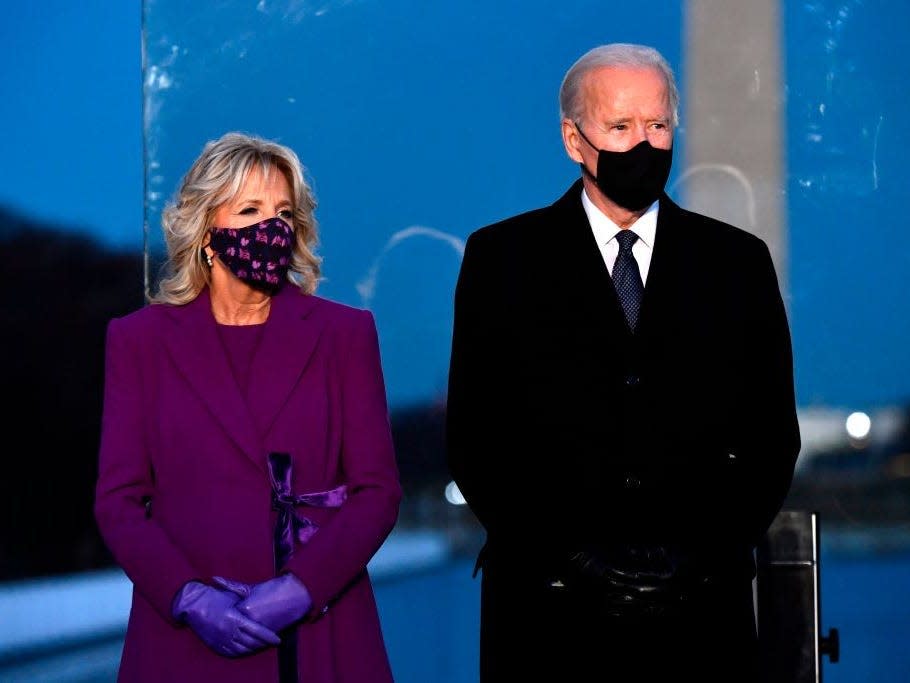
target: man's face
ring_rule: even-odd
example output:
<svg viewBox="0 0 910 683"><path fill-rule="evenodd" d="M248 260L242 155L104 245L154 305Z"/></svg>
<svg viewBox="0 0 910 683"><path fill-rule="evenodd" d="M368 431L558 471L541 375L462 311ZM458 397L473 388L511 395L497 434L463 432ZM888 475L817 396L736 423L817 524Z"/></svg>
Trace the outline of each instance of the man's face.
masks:
<svg viewBox="0 0 910 683"><path fill-rule="evenodd" d="M594 146L600 149L619 152L627 151L645 139L655 148L670 149L673 140L672 117L666 84L660 71L655 68L632 68L604 67L588 73L583 82L582 91L584 106L582 119L577 123ZM567 152L574 161L584 163L587 168L596 171L598 152L583 140L576 130L576 122L565 119L563 123L563 137Z"/></svg>

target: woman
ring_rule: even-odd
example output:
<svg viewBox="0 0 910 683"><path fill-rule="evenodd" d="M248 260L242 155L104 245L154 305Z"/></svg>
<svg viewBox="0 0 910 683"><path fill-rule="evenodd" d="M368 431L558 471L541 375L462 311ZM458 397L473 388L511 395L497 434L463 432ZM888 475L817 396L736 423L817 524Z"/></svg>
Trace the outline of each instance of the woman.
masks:
<svg viewBox="0 0 910 683"><path fill-rule="evenodd" d="M133 600L118 680L122 681L229 681L384 682L392 679L366 565L396 523L401 492L390 429L375 323L371 314L314 296L320 271L313 197L294 151L260 138L230 132L205 146L162 216L168 255L165 272L149 306L110 322L107 333L104 404L95 515L105 542L134 585Z"/></svg>

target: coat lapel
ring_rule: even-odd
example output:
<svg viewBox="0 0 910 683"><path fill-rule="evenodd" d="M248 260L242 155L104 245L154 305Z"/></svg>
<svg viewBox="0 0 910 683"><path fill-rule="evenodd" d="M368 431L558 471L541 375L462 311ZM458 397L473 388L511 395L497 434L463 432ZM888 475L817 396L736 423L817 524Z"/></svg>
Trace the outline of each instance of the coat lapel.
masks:
<svg viewBox="0 0 910 683"><path fill-rule="evenodd" d="M564 246L567 252L562 259L571 270L566 282L571 282L571 291L563 293L564 301L582 302L589 311L591 319L609 335L619 334L625 342L629 342L632 333L629 329L611 277L595 238L581 200L582 181L578 180L563 197L552 206L562 217L558 223L565 236Z"/></svg>
<svg viewBox="0 0 910 683"><path fill-rule="evenodd" d="M679 220L679 208L665 195L661 195L654 247L641 307L639 322L636 331L636 337L641 338L656 331L656 326L661 317L661 311L672 286L680 287L681 282L678 276L674 273L683 255L685 243Z"/></svg>
<svg viewBox="0 0 910 683"><path fill-rule="evenodd" d="M313 296L302 296L296 288L287 286L272 298L270 311L257 352L251 367L249 395L250 410L260 435L266 436L301 377L316 347L325 322L324 317L316 313L320 299Z"/></svg>
<svg viewBox="0 0 910 683"><path fill-rule="evenodd" d="M177 368L208 409L212 415L238 447L259 467L264 469L264 454L260 453L261 445L250 412L235 380L226 354L218 335L215 321L211 312L209 292L206 288L195 300L185 305L168 309L172 327L164 338L167 349Z"/></svg>

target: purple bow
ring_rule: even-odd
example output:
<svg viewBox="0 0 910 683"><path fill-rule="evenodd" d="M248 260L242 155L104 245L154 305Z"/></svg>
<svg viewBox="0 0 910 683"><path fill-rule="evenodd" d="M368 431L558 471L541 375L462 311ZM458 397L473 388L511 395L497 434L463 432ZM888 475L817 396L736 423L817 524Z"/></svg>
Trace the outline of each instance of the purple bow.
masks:
<svg viewBox="0 0 910 683"><path fill-rule="evenodd" d="M295 537L300 544L305 544L318 529L318 525L306 517L297 515L294 507L302 505L314 507L341 507L347 496L347 486L343 485L324 491L295 495L291 491L292 467L290 455L286 453L272 452L268 457L269 475L272 487L272 506L278 513L274 536L274 546L276 570L281 569L293 554Z"/></svg>

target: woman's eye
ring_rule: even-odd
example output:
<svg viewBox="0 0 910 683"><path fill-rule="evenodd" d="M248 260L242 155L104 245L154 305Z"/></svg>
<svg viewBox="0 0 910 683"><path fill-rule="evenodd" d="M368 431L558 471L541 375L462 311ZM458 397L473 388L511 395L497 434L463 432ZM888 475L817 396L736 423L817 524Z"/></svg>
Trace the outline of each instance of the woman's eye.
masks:
<svg viewBox="0 0 910 683"><path fill-rule="evenodd" d="M293 210L289 209L282 209L284 210L280 211L278 215L283 218L289 219L293 219L294 214Z"/></svg>
<svg viewBox="0 0 910 683"><path fill-rule="evenodd" d="M248 215L252 214L256 212L256 209L253 207L246 207L239 212L240 215Z"/></svg>

